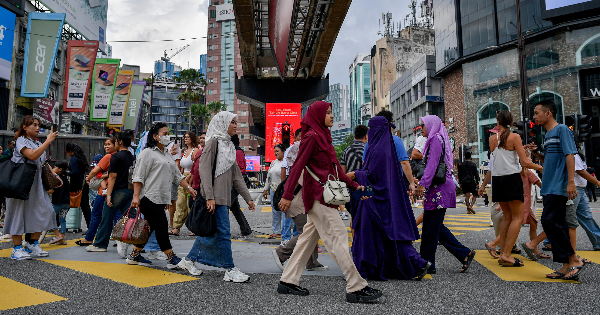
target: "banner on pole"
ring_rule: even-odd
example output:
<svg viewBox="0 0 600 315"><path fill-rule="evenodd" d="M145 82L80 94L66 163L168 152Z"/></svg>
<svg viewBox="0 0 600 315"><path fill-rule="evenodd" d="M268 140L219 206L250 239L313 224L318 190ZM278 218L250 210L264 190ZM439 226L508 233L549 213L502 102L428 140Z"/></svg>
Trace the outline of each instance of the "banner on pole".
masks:
<svg viewBox="0 0 600 315"><path fill-rule="evenodd" d="M67 54L68 74L66 78L64 98L63 111L68 112L84 112L88 93L89 92L92 69L94 68L99 42L97 41L80 41L70 40L68 43Z"/></svg>
<svg viewBox="0 0 600 315"><path fill-rule="evenodd" d="M0 7L0 78L9 81L11 80L11 74L13 55L14 45L13 47L14 37L14 28L16 20L16 14L2 7Z"/></svg>
<svg viewBox="0 0 600 315"><path fill-rule="evenodd" d="M61 33L65 18L65 13L50 13L30 12L29 16L26 36L21 96L26 97L39 97L43 98L47 97L48 93L51 76L53 71Z"/></svg>
<svg viewBox="0 0 600 315"><path fill-rule="evenodd" d="M92 84L92 97L90 103L90 121L108 121L111 104L120 63L120 59L97 58L94 70Z"/></svg>
<svg viewBox="0 0 600 315"><path fill-rule="evenodd" d="M123 126L124 121L124 117L125 111L127 107L127 102L130 94L132 79L133 81L134 71L132 70L122 70L118 73L114 91L114 95L111 104L109 116L109 120L107 123L107 127L119 127Z"/></svg>
<svg viewBox="0 0 600 315"><path fill-rule="evenodd" d="M43 98L34 98L33 112L33 116L39 119L42 127L50 129L54 124L59 124L59 102Z"/></svg>
<svg viewBox="0 0 600 315"><path fill-rule="evenodd" d="M141 108L143 103L143 94L144 96L146 81L133 81L132 84L128 102L126 110L123 128L128 129L134 130L134 132L137 132L139 123L139 116L141 112Z"/></svg>

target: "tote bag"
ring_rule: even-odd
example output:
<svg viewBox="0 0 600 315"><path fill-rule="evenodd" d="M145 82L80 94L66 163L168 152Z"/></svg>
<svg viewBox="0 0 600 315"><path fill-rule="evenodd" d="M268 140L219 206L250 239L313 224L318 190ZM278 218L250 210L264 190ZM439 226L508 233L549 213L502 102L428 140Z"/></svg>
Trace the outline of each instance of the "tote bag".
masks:
<svg viewBox="0 0 600 315"><path fill-rule="evenodd" d="M22 163L16 163L11 160L13 159L6 159L1 161L0 162L0 197L11 198L23 200L28 200L29 196L35 177L37 170L37 166L26 162Z"/></svg>

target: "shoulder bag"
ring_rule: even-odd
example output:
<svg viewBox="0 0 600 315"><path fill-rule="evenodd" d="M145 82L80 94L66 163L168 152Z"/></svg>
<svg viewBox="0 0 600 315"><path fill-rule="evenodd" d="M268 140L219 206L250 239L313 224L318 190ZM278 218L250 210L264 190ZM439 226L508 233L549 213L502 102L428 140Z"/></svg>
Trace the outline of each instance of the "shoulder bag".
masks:
<svg viewBox="0 0 600 315"><path fill-rule="evenodd" d="M82 190L80 190L76 192L69 192L70 196L70 208L79 208L81 204L82 194Z"/></svg>
<svg viewBox="0 0 600 315"><path fill-rule="evenodd" d="M28 200L29 196L35 177L37 170L37 165L26 162L27 158L26 157L24 163L14 163L11 158L0 161L0 197L13 198L23 200Z"/></svg>
<svg viewBox="0 0 600 315"><path fill-rule="evenodd" d="M216 214L210 213L207 207L206 200L199 191L193 203L185 223L187 228L193 233L198 236L205 237L209 237L215 234L217 230ZM212 170L212 184L214 188L214 177L216 169L216 162L218 154L218 145L215 155Z"/></svg>
<svg viewBox="0 0 600 315"><path fill-rule="evenodd" d="M446 181L447 166L445 163L445 142L442 138L442 152L436 171L432 180L432 185L439 185L445 183ZM424 166L417 176L419 180L423 177L425 170ZM423 166L427 165L428 154L426 154L423 159ZM431 152L428 149L428 153Z"/></svg>
<svg viewBox="0 0 600 315"><path fill-rule="evenodd" d="M143 244L147 243L150 234L148 221L141 217L141 213L139 209L136 209L135 217L130 215L133 208L129 208L127 212L119 219L113 228L111 235L111 237L115 240L130 244Z"/></svg>
<svg viewBox="0 0 600 315"><path fill-rule="evenodd" d="M322 183L316 175L312 171L308 166L305 167L314 180L321 184L323 188L323 198L324 202L330 205L343 205L350 202L350 194L347 187L345 182L339 180L339 176L337 168L337 165L333 164L336 171L336 175L329 174L326 182Z"/></svg>
<svg viewBox="0 0 600 315"><path fill-rule="evenodd" d="M95 190L93 191L97 191L100 189L101 185L101 184L104 179L101 179L96 176L94 176L90 181L89 185L90 189Z"/></svg>
<svg viewBox="0 0 600 315"><path fill-rule="evenodd" d="M279 184L276 190L273 195L273 206L276 211L281 211L278 204L281 200L284 193L284 189L285 185L289 176L288 176ZM294 196L298 194L302 188L302 186L298 184L297 184L295 189L294 190Z"/></svg>
<svg viewBox="0 0 600 315"><path fill-rule="evenodd" d="M42 183L45 191L48 191L53 189L61 185L61 180L52 173L50 165L47 161L42 164L41 168L42 172Z"/></svg>

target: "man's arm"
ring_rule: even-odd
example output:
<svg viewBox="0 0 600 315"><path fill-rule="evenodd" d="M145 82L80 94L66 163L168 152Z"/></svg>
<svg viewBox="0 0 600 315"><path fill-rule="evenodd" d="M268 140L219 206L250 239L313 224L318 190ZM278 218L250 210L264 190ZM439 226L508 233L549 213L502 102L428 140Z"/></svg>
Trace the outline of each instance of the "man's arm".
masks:
<svg viewBox="0 0 600 315"><path fill-rule="evenodd" d="M423 154L419 151L417 149L413 149L413 151L411 153L411 158L416 160L420 160L423 159Z"/></svg>
<svg viewBox="0 0 600 315"><path fill-rule="evenodd" d="M577 196L577 192L576 187L574 180L575 168L575 161L574 154L570 154L566 155L566 163L568 175L567 191L567 195L569 199L569 200L573 200Z"/></svg>
<svg viewBox="0 0 600 315"><path fill-rule="evenodd" d="M412 195L413 192L414 194L414 187L415 189L414 182L414 178L412 174L412 170L410 164L408 160L403 160L405 161L401 161L401 164L404 174L407 178L409 182L409 189Z"/></svg>

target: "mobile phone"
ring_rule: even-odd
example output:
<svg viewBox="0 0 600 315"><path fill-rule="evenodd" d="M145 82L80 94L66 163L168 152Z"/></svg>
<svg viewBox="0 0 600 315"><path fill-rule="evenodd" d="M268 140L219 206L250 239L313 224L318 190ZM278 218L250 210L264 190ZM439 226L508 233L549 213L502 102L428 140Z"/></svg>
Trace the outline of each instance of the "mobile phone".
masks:
<svg viewBox="0 0 600 315"><path fill-rule="evenodd" d="M80 64L82 66L87 66L87 64L92 60L80 54L79 54L74 57L74 60Z"/></svg>
<svg viewBox="0 0 600 315"><path fill-rule="evenodd" d="M353 197L357 200L359 200L364 197L372 197L374 194L374 192L371 186L369 185L364 188L364 191L359 189L355 190L353 193Z"/></svg>

